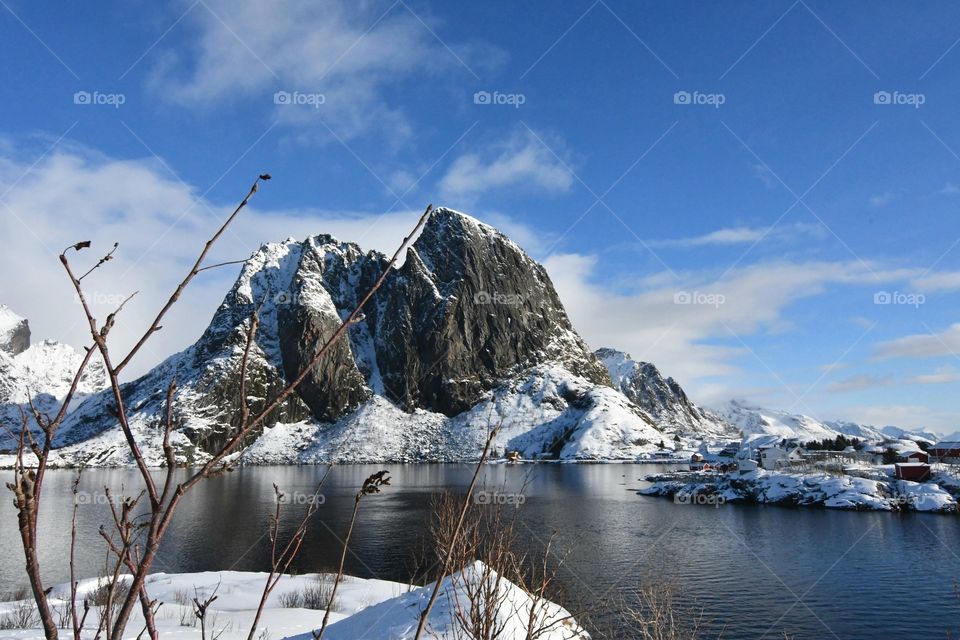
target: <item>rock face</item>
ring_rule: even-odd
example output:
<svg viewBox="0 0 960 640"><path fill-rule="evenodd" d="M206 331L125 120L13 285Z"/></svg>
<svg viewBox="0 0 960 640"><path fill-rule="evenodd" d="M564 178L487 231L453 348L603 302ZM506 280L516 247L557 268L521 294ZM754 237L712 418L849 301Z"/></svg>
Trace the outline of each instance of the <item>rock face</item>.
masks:
<svg viewBox="0 0 960 640"><path fill-rule="evenodd" d="M464 214L441 208L433 212L399 268L393 268L365 309L365 317L350 327L347 340L339 341L311 372L296 393L266 421L265 427L309 419L330 424L350 414L377 395L408 413L421 410L449 417L469 411L492 390L537 365L551 363L591 385L610 386L608 373L573 329L545 270L500 232ZM245 264L238 279L198 342L123 388L134 424L148 439L159 433L167 383L176 377L175 416L177 430L202 451L213 452L237 429L239 375L243 349L252 314L259 308L260 325L251 352L247 378L247 399L255 413L304 367L386 269L388 258L323 234L305 240L263 245ZM78 443L116 425L103 406L110 401L105 395L82 405L71 417L62 444ZM648 416L636 419L649 429Z"/></svg>
<svg viewBox="0 0 960 640"><path fill-rule="evenodd" d="M24 414L36 434L30 402L44 414L53 415L57 413L71 385L77 369L82 361L82 355L68 345L46 340L31 345L28 322L4 306L0 306L0 424L10 429L0 429L0 451L9 451L15 448L16 442L12 434L19 433ZM101 362L93 360L79 381L75 403L106 387L106 376Z"/></svg>
<svg viewBox="0 0 960 640"><path fill-rule="evenodd" d="M594 353L607 369L614 383L627 398L650 414L662 430L681 435L699 437L737 437L736 429L717 416L699 407L690 400L684 390L672 377L664 378L653 363L633 361L627 353L608 348L601 348Z"/></svg>
<svg viewBox="0 0 960 640"><path fill-rule="evenodd" d="M5 305L0 305L0 351L11 356L15 356L27 350L30 345L30 331L28 321L18 316Z"/></svg>

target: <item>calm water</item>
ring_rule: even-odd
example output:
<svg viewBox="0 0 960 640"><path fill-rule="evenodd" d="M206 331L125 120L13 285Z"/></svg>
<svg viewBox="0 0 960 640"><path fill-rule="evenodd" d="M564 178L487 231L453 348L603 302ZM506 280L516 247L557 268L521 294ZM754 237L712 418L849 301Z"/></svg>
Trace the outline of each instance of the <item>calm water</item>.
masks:
<svg viewBox="0 0 960 640"><path fill-rule="evenodd" d="M485 487L502 492L523 491L521 539L536 550L557 530L561 548L571 551L562 578L564 588L586 607L615 591L627 589L652 575L666 577L683 587L704 611L712 633L727 638L781 638L784 630L800 638L942 638L960 626L960 600L952 593L960 571L960 521L951 516L845 512L728 505L719 508L675 505L672 501L635 495L645 474L663 468L646 465L496 465L484 470ZM273 504L273 482L291 496L310 494L323 471L322 467L247 468L203 484L184 501L154 569L175 572L224 569L261 570L267 567L268 547L264 535ZM468 485L472 469L462 465L388 465L394 481L384 494L365 499L347 568L350 574L396 580L408 578L422 549L431 494ZM297 565L300 572L328 569L336 564L357 486L379 466L356 465L334 468L323 490L324 499ZM43 563L48 583L67 581L72 472L49 473L41 527ZM101 496L103 485L136 487L135 471L105 470L84 473L81 489L90 499L78 513L80 574L88 576L99 573L105 556L96 529L110 517ZM0 504L0 591L24 584L13 506L6 497ZM305 507L293 504L286 508L290 527Z"/></svg>

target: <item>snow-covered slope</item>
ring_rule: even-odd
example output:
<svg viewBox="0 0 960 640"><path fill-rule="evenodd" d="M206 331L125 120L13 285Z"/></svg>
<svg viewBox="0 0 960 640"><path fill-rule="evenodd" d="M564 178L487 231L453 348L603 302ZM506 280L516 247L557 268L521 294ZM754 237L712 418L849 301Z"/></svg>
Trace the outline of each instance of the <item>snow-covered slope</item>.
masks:
<svg viewBox="0 0 960 640"><path fill-rule="evenodd" d="M909 431L894 427L877 427L842 421L820 421L809 416L762 408L739 400L733 400L713 410L716 415L747 435L775 435L787 438L795 438L802 442L835 438L840 435L872 442L879 442L887 440L920 440L935 441L935 434L922 431Z"/></svg>
<svg viewBox="0 0 960 640"><path fill-rule="evenodd" d="M736 437L737 430L720 418L694 404L681 387L672 377L664 378L652 363L634 361L627 353L609 348L596 350L596 355L606 367L614 384L629 399L652 416L659 428L672 435L677 434L684 437L697 439L710 438Z"/></svg>
<svg viewBox="0 0 960 640"><path fill-rule="evenodd" d="M538 600L513 583L501 577L478 561L442 581L438 598L429 618L425 636L439 640L457 640L475 636L465 622L486 615L478 611L485 606L496 607L489 626L498 630L501 638L528 638L530 628L538 630L536 637L545 640L589 640L590 636L576 622L568 611L550 601ZM427 585L367 608L329 627L324 637L334 640L410 640L415 637L421 611L425 609L433 590L433 585ZM472 602L467 593L485 593L480 602ZM309 640L313 637L308 633L301 636L296 636L295 640Z"/></svg>
<svg viewBox="0 0 960 640"><path fill-rule="evenodd" d="M83 356L70 346L58 342L46 340L30 345L30 332L27 320L18 316L5 306L0 306L0 422L10 429L0 429L0 451L10 450L16 445L11 433L17 433L21 424L21 410L26 414L31 425L35 425L29 404L32 399L34 405L41 413L52 415L59 411L62 401L68 392ZM79 381L74 406L85 397L106 388L106 376L101 362L93 360Z"/></svg>

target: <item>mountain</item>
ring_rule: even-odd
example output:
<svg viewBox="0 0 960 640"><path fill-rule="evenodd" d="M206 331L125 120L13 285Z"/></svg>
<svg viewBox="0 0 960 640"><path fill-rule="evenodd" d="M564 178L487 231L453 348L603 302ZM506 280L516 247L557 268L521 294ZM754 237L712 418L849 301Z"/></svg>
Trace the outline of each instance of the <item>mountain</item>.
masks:
<svg viewBox="0 0 960 640"><path fill-rule="evenodd" d="M663 436L652 417L614 389L607 370L574 331L546 271L500 232L462 213L442 208L434 210L400 266L393 268L348 333L311 372L301 387L245 444L245 460L280 463L332 460L453 460L477 458L489 427L503 423L496 450L519 450L524 456L572 459L629 458L654 450ZM132 425L150 463L159 463L166 389L171 379L178 381L173 413L176 429L172 441L182 460L201 460L236 432L240 366L249 322L258 308L260 321L247 372L247 401L256 413L310 358L387 268L386 256L323 234L311 238L264 245L250 257L198 342L123 387ZM105 392L86 401L70 415L57 443L71 460L99 464L122 464L130 461L110 410L111 396Z"/></svg>
<svg viewBox="0 0 960 640"><path fill-rule="evenodd" d="M795 438L803 442L827 439L834 439L839 435L875 442L890 440L921 440L934 441L938 438L935 434L921 430L911 431L889 426L880 428L846 421L821 421L806 415L794 414L784 411L765 409L740 400L734 400L714 409L716 415L747 435L775 435L787 438Z"/></svg>
<svg viewBox="0 0 960 640"><path fill-rule="evenodd" d="M29 323L4 305L0 305L0 422L11 430L0 429L0 450L12 450L16 445L14 434L19 433L22 416L26 415L31 425L35 427L30 406L31 399L40 412L51 416L57 412L72 383L73 377L84 356L68 345L47 340L32 345ZM75 402L104 389L107 384L105 372L101 362L93 362L79 381Z"/></svg>
<svg viewBox="0 0 960 640"><path fill-rule="evenodd" d="M660 429L670 434L699 439L710 438L737 437L737 430L720 418L694 404L679 384L672 377L664 378L653 363L635 361L624 352L609 348L596 350L595 355L605 366L615 386L631 401L651 415Z"/></svg>

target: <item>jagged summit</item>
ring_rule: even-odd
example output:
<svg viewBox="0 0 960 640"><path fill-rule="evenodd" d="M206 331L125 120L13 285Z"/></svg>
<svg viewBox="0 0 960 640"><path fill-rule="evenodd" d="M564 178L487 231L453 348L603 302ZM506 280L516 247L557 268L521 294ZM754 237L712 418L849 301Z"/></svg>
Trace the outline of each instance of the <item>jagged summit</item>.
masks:
<svg viewBox="0 0 960 640"><path fill-rule="evenodd" d="M627 353L609 348L601 348L594 353L606 367L615 385L630 400L649 413L663 430L680 435L699 437L708 436L719 437L736 435L736 431L721 419L693 403L680 385L671 377L664 378L653 363L635 361Z"/></svg>
<svg viewBox="0 0 960 640"><path fill-rule="evenodd" d="M11 356L15 356L29 348L30 344L30 331L28 321L15 313L5 305L0 305L0 351L4 352Z"/></svg>
<svg viewBox="0 0 960 640"><path fill-rule="evenodd" d="M515 393L514 381L527 380L526 394L538 389L534 414L545 400L560 414L575 403L577 416L586 416L597 403L626 402L592 392L594 386L611 387L609 375L573 328L545 269L498 230L450 208L434 209L401 265L392 269L364 310L365 315L310 373L296 394L271 416L264 427L308 421L330 425L346 420L371 403L383 408L381 399L410 415L425 411L447 430L454 428L444 420L467 414L493 393ZM259 308L260 324L248 367L247 398L255 412L301 370L387 268L388 257L323 233L304 239L264 244L249 258L198 342L125 387L135 425L154 438L163 414L164 390L171 377L179 381L174 412L182 445L212 452L237 429L239 373L246 332L253 311ZM61 443L74 445L116 427L103 405L110 400L105 396L86 403L72 415ZM580 456L574 433L532 422L522 432L541 427L541 440L523 440L531 454L567 451ZM627 437L625 447L641 447L653 437L650 417L633 407L615 412L648 437ZM478 423L459 427L471 433Z"/></svg>
<svg viewBox="0 0 960 640"><path fill-rule="evenodd" d="M19 316L5 305L0 305L0 424L8 428L0 428L0 450L13 448L14 444L13 434L17 433L23 416L35 427L30 406L31 400L40 413L52 415L57 412L70 387L77 368L82 360L81 354L68 345L49 340L32 343L28 320ZM78 383L76 402L106 387L106 375L101 362L93 361Z"/></svg>

